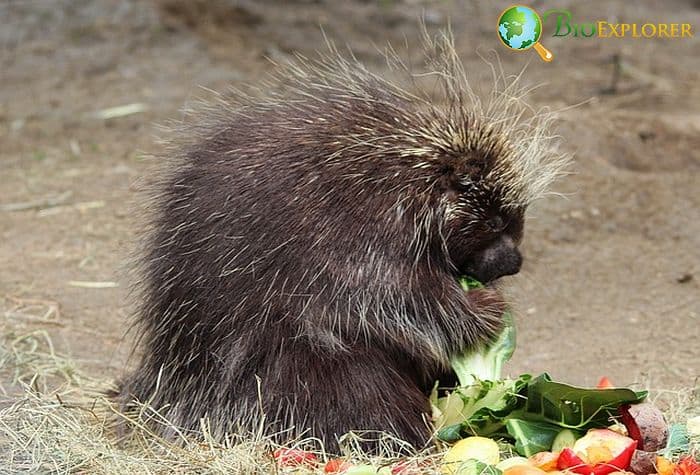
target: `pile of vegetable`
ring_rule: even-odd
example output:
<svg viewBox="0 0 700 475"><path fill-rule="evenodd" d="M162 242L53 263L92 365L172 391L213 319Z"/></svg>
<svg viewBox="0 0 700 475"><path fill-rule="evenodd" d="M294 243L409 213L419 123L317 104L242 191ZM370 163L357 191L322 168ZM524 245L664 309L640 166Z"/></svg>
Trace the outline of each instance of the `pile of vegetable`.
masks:
<svg viewBox="0 0 700 475"><path fill-rule="evenodd" d="M430 399L438 444L453 444L444 455L437 470L443 475L624 475L700 475L700 465L691 450L689 436L700 436L700 417L690 419L686 425L674 424L669 426L660 410L645 400L648 392L615 387L604 376L596 388L582 388L555 381L546 373L533 377L525 373L514 379L501 379L501 368L515 350L515 331L511 315L506 312L503 329L496 342L454 358L452 364L461 385L440 397L437 382ZM312 469L323 467L324 473L352 475L409 475L435 472L434 466L422 468L415 463L399 462L386 466L356 465L345 459L331 459L324 465L312 454L293 449L281 449L274 454L281 466L305 466ZM478 282L464 277L460 282L465 291L482 286Z"/></svg>
<svg viewBox="0 0 700 475"><path fill-rule="evenodd" d="M602 378L597 388L581 388L554 381L546 373L535 377L526 374L514 379L500 379L501 368L513 353L515 346L515 331L509 314L504 317L506 326L494 345L457 357L452 363L462 386L438 399L436 387L431 398L438 439L455 444L445 455L443 473L452 475L488 472L493 475L534 475L543 473L568 471L584 475L605 475L616 472L630 472L640 475L658 473L664 475L700 475L700 464L688 453L676 463L670 461L689 451L688 429L680 425L668 426L660 410L645 400L648 392L614 387L607 378ZM465 291L481 286L478 282L465 278L460 281ZM505 450L516 455L500 459Z"/></svg>

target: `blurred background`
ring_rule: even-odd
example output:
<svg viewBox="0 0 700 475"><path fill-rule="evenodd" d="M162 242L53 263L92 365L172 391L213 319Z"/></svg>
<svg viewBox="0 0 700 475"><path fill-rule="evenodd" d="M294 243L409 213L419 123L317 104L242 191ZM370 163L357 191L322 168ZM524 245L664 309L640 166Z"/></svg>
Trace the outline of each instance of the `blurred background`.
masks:
<svg viewBox="0 0 700 475"><path fill-rule="evenodd" d="M520 275L507 279L517 315L518 348L508 369L511 373L547 371L560 380L593 385L602 374L619 384L637 383L655 388L694 387L700 374L700 39L680 39L551 38L552 23L546 23L541 42L556 55L553 63L542 63L533 50L518 53L502 46L495 29L498 16L511 2L388 0L301 1L189 0L4 0L0 5L0 325L3 341L32 332L47 332L58 353L68 355L93 377L112 379L123 373L135 334L124 336L129 326L128 281L123 272L129 253L140 244L136 240L139 183L152 165L145 156L159 152L157 124L182 116L180 110L195 98L245 83L256 83L272 69L271 61L283 61L298 52L309 57L324 46L323 34L377 72L389 74L380 53L388 42L411 61L418 61L420 18L432 33L450 24L470 79L478 90L487 91L492 82L489 62L500 61L506 74L522 73L525 85L536 87L530 99L535 106L563 110L558 126L563 148L576 156L571 174L556 184L557 195L541 201L531 208L524 245L525 265ZM528 3L540 12L552 8L571 10L575 21L691 23L696 34L700 31L700 1L594 2L552 1Z"/></svg>

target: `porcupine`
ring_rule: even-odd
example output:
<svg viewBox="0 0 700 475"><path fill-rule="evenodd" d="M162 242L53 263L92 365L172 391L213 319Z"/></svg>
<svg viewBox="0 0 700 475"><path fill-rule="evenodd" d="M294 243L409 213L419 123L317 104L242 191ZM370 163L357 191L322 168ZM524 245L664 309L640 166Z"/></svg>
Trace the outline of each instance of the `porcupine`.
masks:
<svg viewBox="0 0 700 475"><path fill-rule="evenodd" d="M495 281L520 270L522 258L519 251L526 205L543 194L564 163L548 131L551 113L536 113L525 121L519 86L510 83L482 102L471 90L449 34L427 42L426 55L429 72L442 87L441 100L431 96L394 54L387 57L412 82L412 89L376 75L353 58L346 59L334 49L312 61L299 57L256 93L239 93L211 107L185 126L153 194L153 212L140 259L138 326L143 354L137 368L121 383L119 399L128 407L134 399L148 403L175 426L196 431L204 418L215 438L259 430L283 442L302 435L320 438L331 452L338 450L338 437L351 430L385 430L419 448L430 438L428 393L436 380L454 381L449 357L495 337L505 305ZM464 292L457 280L467 274L487 284L483 289Z"/></svg>

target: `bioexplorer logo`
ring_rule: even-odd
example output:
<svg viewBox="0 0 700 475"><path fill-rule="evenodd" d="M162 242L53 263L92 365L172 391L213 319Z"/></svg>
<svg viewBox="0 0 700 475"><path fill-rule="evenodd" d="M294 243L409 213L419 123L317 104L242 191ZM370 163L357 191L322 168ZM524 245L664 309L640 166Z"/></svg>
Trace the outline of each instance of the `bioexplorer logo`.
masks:
<svg viewBox="0 0 700 475"><path fill-rule="evenodd" d="M498 20L498 34L504 44L508 47L515 50L522 51L534 47L541 59L548 62L553 60L553 54L547 49L539 43L543 28L542 22L538 14L532 8L519 5L515 5L510 7L503 11Z"/></svg>
<svg viewBox="0 0 700 475"><path fill-rule="evenodd" d="M553 9L545 11L542 19L533 8L521 5L513 5L502 12L498 20L497 32L504 45L513 50L522 51L533 47L543 61L550 62L554 58L553 54L540 43L543 30L543 22L553 26L553 33L550 37L599 38L690 38L694 36L692 25L688 23L613 23L603 20L588 22L576 23L570 11Z"/></svg>

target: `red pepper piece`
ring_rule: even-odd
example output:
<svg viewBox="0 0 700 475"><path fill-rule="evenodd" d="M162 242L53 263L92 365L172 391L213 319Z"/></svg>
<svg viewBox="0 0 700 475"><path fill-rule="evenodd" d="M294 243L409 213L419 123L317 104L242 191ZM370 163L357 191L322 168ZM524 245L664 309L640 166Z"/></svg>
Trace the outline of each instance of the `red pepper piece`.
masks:
<svg viewBox="0 0 700 475"><path fill-rule="evenodd" d="M614 386L610 380L610 379L605 376L601 377L596 387L598 389L605 389L614 388Z"/></svg>
<svg viewBox="0 0 700 475"><path fill-rule="evenodd" d="M353 466L349 461L339 458L335 458L328 460L324 467L324 473L331 474L341 474L346 471Z"/></svg>
<svg viewBox="0 0 700 475"><path fill-rule="evenodd" d="M318 460L315 454L300 449L286 448L279 448L273 452L273 456L277 462L278 466L283 467L305 466L314 467L318 464Z"/></svg>
<svg viewBox="0 0 700 475"><path fill-rule="evenodd" d="M675 466L673 471L673 475L700 475L700 464L695 460L693 456L689 455L680 460Z"/></svg>
<svg viewBox="0 0 700 475"><path fill-rule="evenodd" d="M633 417L629 411L630 405L625 405L620 407L619 411L621 416L622 422L627 429L630 438L639 441L643 440L641 432L639 427ZM640 449L644 450L644 447L640 447Z"/></svg>
<svg viewBox="0 0 700 475"><path fill-rule="evenodd" d="M566 470L575 472L584 475L607 475L613 472L623 471L629 466L633 452L636 448L636 441L634 441L631 450L627 449L607 463L599 463L591 465L582 460L571 448L567 448L563 449L559 457L557 465L558 470Z"/></svg>

